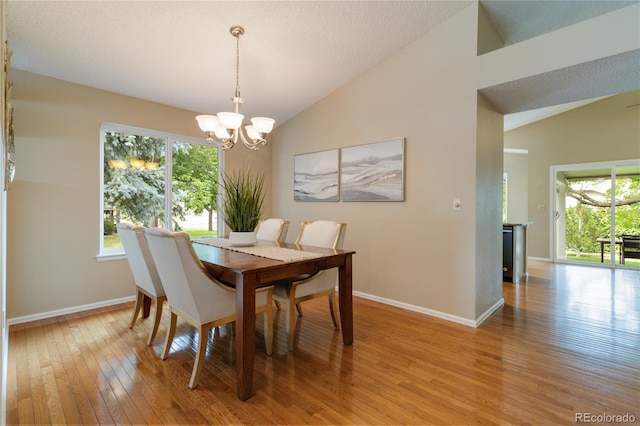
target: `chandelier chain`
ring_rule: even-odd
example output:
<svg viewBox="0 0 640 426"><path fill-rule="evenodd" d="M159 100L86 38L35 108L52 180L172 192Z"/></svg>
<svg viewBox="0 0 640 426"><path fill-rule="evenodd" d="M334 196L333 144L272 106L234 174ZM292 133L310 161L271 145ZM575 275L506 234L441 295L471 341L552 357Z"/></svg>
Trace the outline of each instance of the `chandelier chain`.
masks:
<svg viewBox="0 0 640 426"><path fill-rule="evenodd" d="M239 98L240 96L239 76L240 66L239 46L239 42L240 36L239 34L235 36L236 38L236 86L235 97Z"/></svg>

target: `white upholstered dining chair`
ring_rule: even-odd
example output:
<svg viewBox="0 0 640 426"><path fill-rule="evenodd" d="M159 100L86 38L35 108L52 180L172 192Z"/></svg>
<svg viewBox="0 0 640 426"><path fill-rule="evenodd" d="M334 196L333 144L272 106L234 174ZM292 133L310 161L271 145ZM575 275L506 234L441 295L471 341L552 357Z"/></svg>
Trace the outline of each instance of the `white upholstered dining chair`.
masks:
<svg viewBox="0 0 640 426"><path fill-rule="evenodd" d="M178 316L198 329L198 338L195 361L189 385L191 389L197 386L199 376L203 365L209 331L218 326L235 322L236 298L235 289L225 285L209 275L195 253L189 235L184 232L171 232L158 228L146 228L145 234L166 293L171 315L170 322L161 359L167 359L175 333ZM271 354L273 342L273 322L272 299L273 286L256 289L256 313L264 312L264 335L267 354Z"/></svg>
<svg viewBox="0 0 640 426"><path fill-rule="evenodd" d="M338 276L338 267L313 274L299 276L292 279L277 281L275 285L273 297L279 309L281 304L286 304L286 329L288 349L292 350L294 346L294 334L296 317L295 310L297 309L299 315L303 315L300 304L304 301L328 295L330 312L334 326L337 330L340 326L335 288ZM346 231L346 224L332 221L321 220L312 222L303 222L295 242L299 246L311 246L338 249L342 249Z"/></svg>
<svg viewBox="0 0 640 426"><path fill-rule="evenodd" d="M156 335L159 325L161 319L163 304L166 299L165 292L160 279L144 234L144 227L140 226L136 226L129 223L122 222L117 224L117 231L123 246L136 286L136 298L130 328L134 326L143 305L145 295L155 302L155 313L152 327L147 341L147 345L151 345Z"/></svg>
<svg viewBox="0 0 640 426"><path fill-rule="evenodd" d="M259 223L256 229L256 240L262 240L284 242L286 238L289 224L289 221L281 218L269 218Z"/></svg>

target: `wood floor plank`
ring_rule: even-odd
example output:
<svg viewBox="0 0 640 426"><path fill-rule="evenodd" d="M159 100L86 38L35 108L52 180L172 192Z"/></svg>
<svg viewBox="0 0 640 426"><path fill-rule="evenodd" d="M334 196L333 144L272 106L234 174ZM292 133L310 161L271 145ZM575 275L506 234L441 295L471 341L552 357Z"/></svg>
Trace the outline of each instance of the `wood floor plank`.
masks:
<svg viewBox="0 0 640 426"><path fill-rule="evenodd" d="M114 422L107 406L100 393L101 389L98 385L101 381L99 372L86 340L80 329L80 326L76 321L71 328L69 338L73 341L73 345L79 349L72 355L72 364L67 367L76 370L81 384L80 392L83 392L91 405L97 424L109 424Z"/></svg>
<svg viewBox="0 0 640 426"><path fill-rule="evenodd" d="M32 398L25 398L18 401L17 415L17 419L12 420L16 423L8 423L11 424L27 425L42 424L49 424L48 420L45 422L37 422L34 415L33 405L31 399ZM11 420L8 416L7 421Z"/></svg>
<svg viewBox="0 0 640 426"><path fill-rule="evenodd" d="M51 423L56 424L67 424L63 408L61 402L61 397L57 387L53 370L51 366L47 366L42 369L42 374L46 399L46 403Z"/></svg>
<svg viewBox="0 0 640 426"><path fill-rule="evenodd" d="M83 378L81 374L86 371L80 362L81 358L79 350L72 334L74 328L70 323L66 328L62 329L62 336L63 342L60 342L58 349L62 358L62 363L72 397L64 401L65 412L66 418L71 418L71 409L75 406L80 416L79 423L86 424L97 424L98 422L94 409L94 405L83 383Z"/></svg>
<svg viewBox="0 0 640 426"><path fill-rule="evenodd" d="M110 385L109 379L105 374L103 367L103 363L102 352L98 343L101 339L101 336L94 336L94 323L98 320L94 317L87 317L82 320L77 321L78 326L87 344L86 350L81 351L83 358L86 363L95 383L95 389L97 394L92 394L94 403L93 407L101 407L103 403L110 416L116 424L130 424L130 421L122 408L118 402Z"/></svg>
<svg viewBox="0 0 640 426"><path fill-rule="evenodd" d="M144 343L132 340L131 335L121 341L114 341L114 352L122 362L127 364L127 371L133 376L130 386L133 401L149 422L152 417L157 417L155 423L169 424L177 423L177 419L173 417L169 409L175 404L166 392L165 385L159 378L162 374L162 370L154 365L161 362L158 355ZM127 351L132 345L139 346L135 356Z"/></svg>
<svg viewBox="0 0 640 426"><path fill-rule="evenodd" d="M105 329L102 321L97 321L93 323L93 333L102 339L98 346L102 360L100 367L108 383L113 395L116 399L129 420L134 424L146 424L144 417L131 398L127 388L131 385L130 378L122 368L111 348L111 341L115 339L117 335L112 335ZM106 318L111 318L111 315L107 312ZM106 316L100 316L103 320Z"/></svg>
<svg viewBox="0 0 640 426"><path fill-rule="evenodd" d="M114 339L107 342L108 349L103 352L107 354L108 363L115 374L122 387L127 390L127 400L123 404L131 410L135 407L142 417L144 423L155 424L161 423L161 418L152 406L151 401L157 400L157 396L152 392L144 380L137 372L135 365L130 362L129 359L120 346L121 339ZM109 335L118 333L118 328L112 330L113 324L118 322L112 318L113 314L111 317L102 317L103 320L102 325L104 329L104 333ZM138 421L136 414L128 415L134 421Z"/></svg>
<svg viewBox="0 0 640 426"><path fill-rule="evenodd" d="M283 311L275 311L274 355L267 356L264 350L262 318L257 321L254 396L244 403L236 397L235 340L230 327L220 327L208 336L204 367L198 387L192 390L187 387L194 361L197 332L188 324L179 322L168 360L159 360L169 315L164 313L156 341L150 347L145 344L151 322L143 318L130 330L131 302L11 327L9 334L7 424L324 424L474 424L501 425L574 424L576 413L629 414L640 420L640 305L636 302L640 287L640 272L530 262L528 279L521 284L503 283L504 304L477 329L354 297L354 346L343 346L340 332L333 328L325 298L303 303L304 315L296 320L296 349L288 352Z"/></svg>
<svg viewBox="0 0 640 426"><path fill-rule="evenodd" d="M12 336L10 331L10 334L9 340L17 342L16 343L21 350L11 351L7 353L7 365L18 366L18 367L14 369L9 368L6 373L7 375L7 393L5 399L7 412L16 412L18 405L18 385L19 381L18 377L20 374L21 369L17 364L23 364L23 362L26 358L26 346L24 333ZM26 374L26 368L22 368L22 373Z"/></svg>
<svg viewBox="0 0 640 426"><path fill-rule="evenodd" d="M68 349L66 341L64 337L64 332L68 331L69 325L63 317L58 317L59 321L50 323L47 327L43 327L44 334L53 338L47 339L46 352L50 357L50 367L53 373L53 378L57 391L56 399L62 410L65 421L69 424L81 424L85 423L82 419L84 415L87 422L96 421L89 404L84 395L78 388L76 370L68 367L72 362L68 354ZM40 353L41 362L43 357ZM74 387L76 395L74 396Z"/></svg>
<svg viewBox="0 0 640 426"><path fill-rule="evenodd" d="M47 424L51 422L47 401L43 371L40 367L37 345L38 337L41 333L42 327L36 327L32 329L25 330L27 334L27 358L28 360L27 369L29 377L28 382L28 393L34 420L38 424Z"/></svg>

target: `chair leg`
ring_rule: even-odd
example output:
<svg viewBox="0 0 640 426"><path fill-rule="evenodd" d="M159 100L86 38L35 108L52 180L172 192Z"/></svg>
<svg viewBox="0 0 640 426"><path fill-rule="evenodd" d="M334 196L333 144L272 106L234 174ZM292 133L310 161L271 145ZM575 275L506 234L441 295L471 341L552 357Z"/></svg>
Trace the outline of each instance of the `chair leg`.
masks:
<svg viewBox="0 0 640 426"><path fill-rule="evenodd" d="M147 346L150 346L153 342L157 333L162 314L163 305L164 303L165 297L158 297L155 301L156 306L155 307L155 316L154 323L149 335L147 342Z"/></svg>
<svg viewBox="0 0 640 426"><path fill-rule="evenodd" d="M273 328L273 322L274 324L273 315L273 308L271 303L268 303L266 310L264 313L264 334L266 351L267 355L272 355L274 333Z"/></svg>
<svg viewBox="0 0 640 426"><path fill-rule="evenodd" d="M300 303L296 303L296 305L295 303L296 309L298 313L298 315L302 316L303 315L301 305Z"/></svg>
<svg viewBox="0 0 640 426"><path fill-rule="evenodd" d="M279 310L281 309L281 306L279 301L275 300L274 299L275 306L276 304L276 309Z"/></svg>
<svg viewBox="0 0 640 426"><path fill-rule="evenodd" d="M335 329L339 329L340 327L340 319L338 315L339 310L337 306L337 300L335 292L335 290L333 290L328 296L329 301L329 305L331 316Z"/></svg>
<svg viewBox="0 0 640 426"><path fill-rule="evenodd" d="M130 330L134 325L142 307L143 303L144 294L141 291L137 290L137 293L132 316L130 327Z"/></svg>
<svg viewBox="0 0 640 426"><path fill-rule="evenodd" d="M295 304L290 302L287 306L286 331L286 335L288 343L288 350L294 350L295 325L296 318L295 311Z"/></svg>
<svg viewBox="0 0 640 426"><path fill-rule="evenodd" d="M199 331L197 347L197 351L196 355L193 369L191 377L189 384L189 389L194 389L197 385L200 373L202 369L208 338L208 333L210 329L201 325L198 331Z"/></svg>
<svg viewBox="0 0 640 426"><path fill-rule="evenodd" d="M177 315L173 312L171 312L170 323L167 332L164 349L161 357L162 361L166 359L170 350L171 345L175 334L177 321Z"/></svg>

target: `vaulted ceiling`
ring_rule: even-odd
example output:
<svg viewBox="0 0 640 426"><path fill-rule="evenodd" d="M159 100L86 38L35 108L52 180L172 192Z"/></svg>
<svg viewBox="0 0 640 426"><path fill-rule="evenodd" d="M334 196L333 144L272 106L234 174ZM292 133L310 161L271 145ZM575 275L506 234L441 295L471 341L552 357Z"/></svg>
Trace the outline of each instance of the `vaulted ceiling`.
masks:
<svg viewBox="0 0 640 426"><path fill-rule="evenodd" d="M13 54L13 68L207 114L230 109L230 100L235 88L235 40L229 33L230 25L241 24L247 32L240 40L240 85L245 102L242 110L247 116L268 115L283 123L467 7L472 1L108 1L22 1L8 0L7 5L7 34ZM486 0L480 2L506 45L519 42L630 5L639 1L536 1Z"/></svg>

